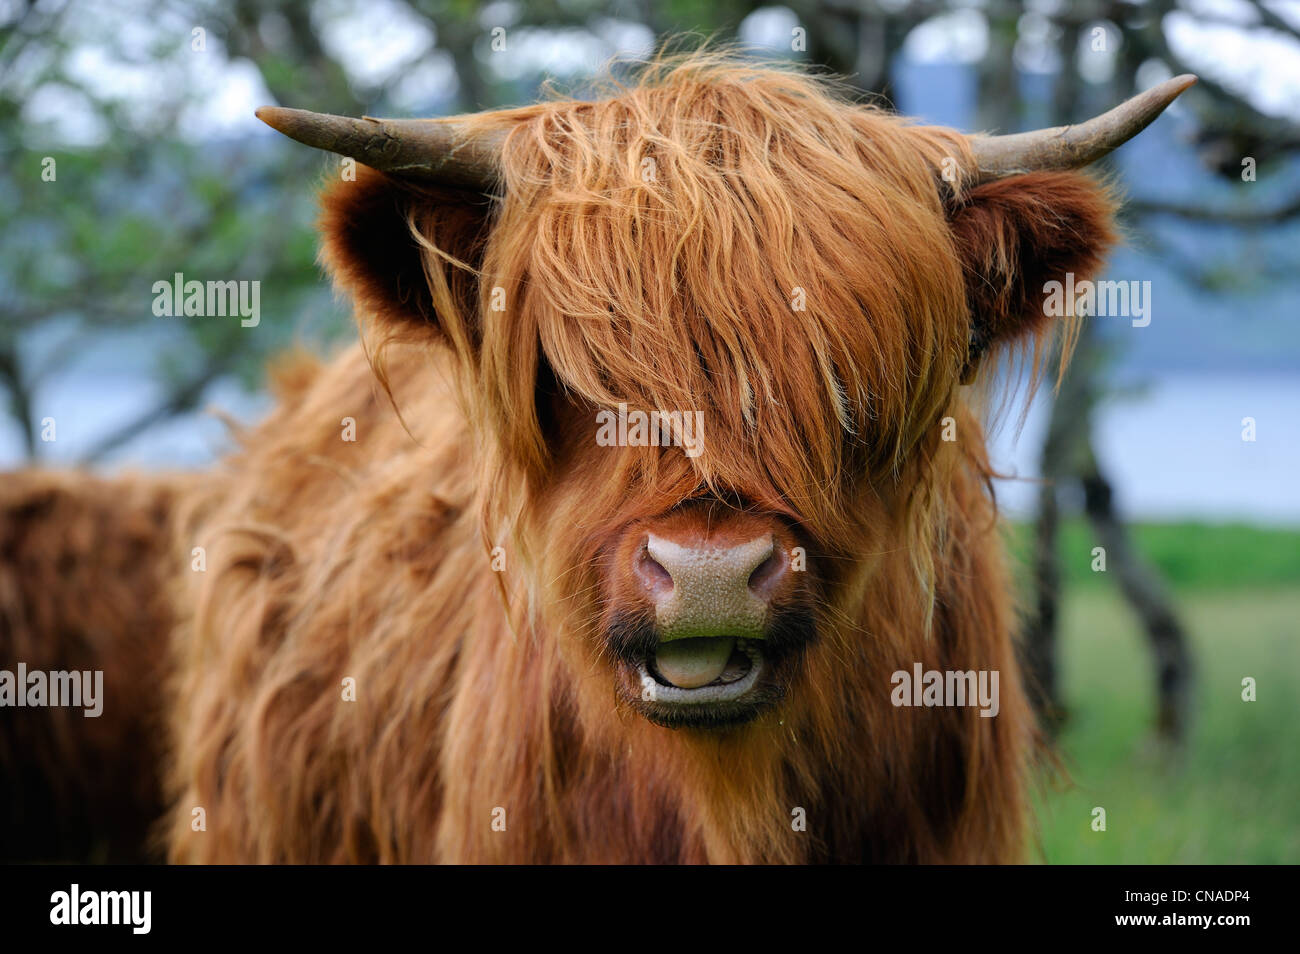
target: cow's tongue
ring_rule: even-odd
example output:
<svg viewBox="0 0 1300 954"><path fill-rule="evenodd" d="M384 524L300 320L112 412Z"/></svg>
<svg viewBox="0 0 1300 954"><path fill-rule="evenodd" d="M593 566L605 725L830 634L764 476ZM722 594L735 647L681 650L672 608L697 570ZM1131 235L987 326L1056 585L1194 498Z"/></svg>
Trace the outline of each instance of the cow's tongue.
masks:
<svg viewBox="0 0 1300 954"><path fill-rule="evenodd" d="M710 684L723 673L732 654L735 640L730 637L694 638L674 640L661 645L656 652L655 667L659 675L674 686L684 689L695 689Z"/></svg>

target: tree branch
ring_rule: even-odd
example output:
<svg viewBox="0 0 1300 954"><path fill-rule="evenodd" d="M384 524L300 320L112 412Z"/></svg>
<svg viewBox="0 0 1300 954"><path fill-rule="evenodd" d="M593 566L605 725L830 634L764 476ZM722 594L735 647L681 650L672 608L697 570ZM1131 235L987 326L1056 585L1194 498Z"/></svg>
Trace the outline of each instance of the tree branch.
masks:
<svg viewBox="0 0 1300 954"><path fill-rule="evenodd" d="M179 414L194 409L209 384L225 373L228 360L226 355L213 360L196 376L173 390L158 404L100 440L80 459L80 465L87 466L96 463L109 453L150 428Z"/></svg>
<svg viewBox="0 0 1300 954"><path fill-rule="evenodd" d="M1153 199L1131 199L1126 202L1126 208L1141 214L1159 214L1172 215L1188 219L1246 226L1280 224L1300 216L1300 196L1278 207L1271 209L1239 208L1232 209L1207 207Z"/></svg>

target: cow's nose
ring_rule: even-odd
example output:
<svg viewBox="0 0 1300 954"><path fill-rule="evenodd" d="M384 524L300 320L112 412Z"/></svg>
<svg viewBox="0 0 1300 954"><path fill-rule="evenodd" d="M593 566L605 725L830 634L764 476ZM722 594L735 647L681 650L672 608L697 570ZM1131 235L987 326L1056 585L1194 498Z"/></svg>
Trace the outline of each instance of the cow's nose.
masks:
<svg viewBox="0 0 1300 954"><path fill-rule="evenodd" d="M770 532L736 546L686 545L651 533L637 558L637 575L654 604L660 639L664 641L681 638L726 636L762 638L769 599L778 582L788 572L789 561L784 551L777 547Z"/></svg>

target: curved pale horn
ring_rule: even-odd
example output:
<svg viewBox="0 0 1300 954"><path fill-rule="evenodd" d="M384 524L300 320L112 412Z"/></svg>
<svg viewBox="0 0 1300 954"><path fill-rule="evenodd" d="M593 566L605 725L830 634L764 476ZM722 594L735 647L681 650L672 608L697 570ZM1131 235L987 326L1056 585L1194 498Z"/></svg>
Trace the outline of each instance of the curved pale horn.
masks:
<svg viewBox="0 0 1300 954"><path fill-rule="evenodd" d="M452 120L389 120L364 117L358 119L287 108L263 106L254 114L274 129L301 143L350 157L371 167L395 175L433 183L492 192L498 183L500 152L505 136L504 131L471 133L465 123Z"/></svg>
<svg viewBox="0 0 1300 954"><path fill-rule="evenodd" d="M1197 76L1185 74L1170 79L1130 99L1111 110L1080 124L1041 129L1012 135L971 137L970 143L978 168L976 184L1014 175L1043 170L1063 170L1083 167L1106 155L1143 130L1180 94L1197 81Z"/></svg>

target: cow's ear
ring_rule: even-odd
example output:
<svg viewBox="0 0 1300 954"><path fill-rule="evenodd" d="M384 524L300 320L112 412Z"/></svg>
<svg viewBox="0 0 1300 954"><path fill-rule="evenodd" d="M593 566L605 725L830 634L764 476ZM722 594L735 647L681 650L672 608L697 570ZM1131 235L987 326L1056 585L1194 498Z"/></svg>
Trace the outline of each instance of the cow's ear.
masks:
<svg viewBox="0 0 1300 954"><path fill-rule="evenodd" d="M1108 188L1087 175L1074 172L1036 172L990 182L974 188L950 205L950 224L963 265L972 326L969 358L963 380L970 381L984 356L1001 345L1010 344L1041 333L1053 317L1047 313L1045 283L1064 280L1072 272L1076 281L1091 279L1101 268L1106 254L1117 240L1114 222L1116 203Z"/></svg>
<svg viewBox="0 0 1300 954"><path fill-rule="evenodd" d="M358 164L355 181L341 180L325 188L319 225L323 241L320 257L338 287L353 299L359 318L379 323L388 338L410 338L454 331L447 325L453 319L465 321L475 312L476 285L475 272L480 263L490 207L486 199L456 190L431 188L408 183Z"/></svg>

